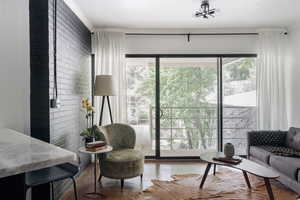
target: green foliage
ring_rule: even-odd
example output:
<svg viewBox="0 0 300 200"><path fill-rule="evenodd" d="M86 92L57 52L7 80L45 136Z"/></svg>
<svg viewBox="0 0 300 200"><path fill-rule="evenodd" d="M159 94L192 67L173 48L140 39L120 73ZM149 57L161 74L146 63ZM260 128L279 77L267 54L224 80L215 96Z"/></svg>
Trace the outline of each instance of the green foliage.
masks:
<svg viewBox="0 0 300 200"><path fill-rule="evenodd" d="M205 109L211 105L207 101L207 96L216 92L217 78L217 69L214 62L210 65L201 67L195 66L178 65L174 66L162 66L160 70L160 87L161 85L160 93L161 99L160 97L161 106L166 117L168 110L162 108L165 107L196 107L200 108L195 110L187 109L172 109L172 116L175 118L180 118L183 122L186 129L186 137L189 145L185 148L194 149L200 148L199 137L201 137L203 147L207 149L206 138L208 137L212 137L213 135L211 127L213 122L212 118L204 120L202 116L216 115L214 108L212 113L210 109ZM148 75L149 79L144 80L140 87L138 88L137 93L142 96L146 96L152 99L155 95L155 68L151 67L148 71ZM163 127L166 122L163 118L161 121Z"/></svg>
<svg viewBox="0 0 300 200"><path fill-rule="evenodd" d="M251 71L253 68L255 60L252 58L245 58L241 59L237 62L235 62L229 65L229 66L225 69L229 71L229 79L227 80L231 81L246 80L250 78L251 76Z"/></svg>
<svg viewBox="0 0 300 200"><path fill-rule="evenodd" d="M105 140L105 138L103 134L98 127L98 126L95 125L89 128L84 129L80 134L83 138L83 140L87 138L87 139L91 139L95 138L96 141Z"/></svg>
<svg viewBox="0 0 300 200"><path fill-rule="evenodd" d="M168 106L183 106L187 107L192 106L192 107L199 106L206 103L205 97L210 94L216 90L217 72L216 67L190 67L186 66L166 67L162 66L160 70L160 85L161 107ZM144 80L144 81L138 89L137 92L142 96L146 96L152 99L155 94L155 68L150 68L147 75L148 79Z"/></svg>

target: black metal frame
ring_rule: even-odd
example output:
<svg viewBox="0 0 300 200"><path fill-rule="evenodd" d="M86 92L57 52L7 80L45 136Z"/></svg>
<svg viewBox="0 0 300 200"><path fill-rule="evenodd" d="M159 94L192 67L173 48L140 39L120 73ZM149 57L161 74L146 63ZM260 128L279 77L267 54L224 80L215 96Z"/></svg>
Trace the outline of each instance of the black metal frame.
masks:
<svg viewBox="0 0 300 200"><path fill-rule="evenodd" d="M163 160L184 159L199 159L201 156L187 156L181 157L183 156L161 157L160 154L160 58L217 58L217 68L218 100L218 151L222 151L223 147L223 75L222 71L223 61L222 63L223 58L253 57L257 57L257 54L126 54L126 58L151 58L155 59L156 66L156 84L155 89L156 87L155 95L156 93L155 102L155 118L156 116L155 124L156 122L155 137L156 143L155 156L146 156L145 159L159 159Z"/></svg>
<svg viewBox="0 0 300 200"><path fill-rule="evenodd" d="M222 57L218 57L217 68L217 87L218 93L217 100L218 106L217 104L218 122L218 128L217 126L218 132L218 139L217 137L218 143L218 151L222 151L223 143L223 74L222 65Z"/></svg>
<svg viewBox="0 0 300 200"><path fill-rule="evenodd" d="M94 99L95 91L95 85L94 87L95 81L95 54L91 54L91 98L93 108L95 105L95 97ZM94 111L92 114L92 124L94 124Z"/></svg>
<svg viewBox="0 0 300 200"><path fill-rule="evenodd" d="M156 68L155 72L156 82L155 86L156 90L155 92L156 96L155 101L155 138L156 143L155 141L156 146L155 151L155 158L158 159L161 157L160 154L160 57L156 56L155 58Z"/></svg>

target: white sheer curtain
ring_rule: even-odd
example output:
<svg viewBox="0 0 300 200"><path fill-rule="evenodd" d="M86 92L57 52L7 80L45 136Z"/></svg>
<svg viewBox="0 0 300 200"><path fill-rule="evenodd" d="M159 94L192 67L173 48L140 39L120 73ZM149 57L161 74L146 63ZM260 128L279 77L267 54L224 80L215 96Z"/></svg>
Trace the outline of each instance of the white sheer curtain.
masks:
<svg viewBox="0 0 300 200"><path fill-rule="evenodd" d="M279 129L283 130L287 129L287 122L286 99L285 81L284 74L286 50L286 36L284 35L282 30L261 30L259 34L258 54L257 65L257 81L258 115L258 129L269 130L275 130Z"/></svg>
<svg viewBox="0 0 300 200"><path fill-rule="evenodd" d="M93 52L95 55L95 74L98 75L102 74L105 75L112 75L112 76L117 94L117 96L110 97L112 112L114 123L119 122L126 122L127 111L126 104L126 87L125 48L125 33L115 32L94 32L92 39ZM102 97L95 97L95 106L96 110L95 119L95 123L98 123L100 114L100 108ZM108 109L107 101L105 102L102 125L108 124L110 123Z"/></svg>

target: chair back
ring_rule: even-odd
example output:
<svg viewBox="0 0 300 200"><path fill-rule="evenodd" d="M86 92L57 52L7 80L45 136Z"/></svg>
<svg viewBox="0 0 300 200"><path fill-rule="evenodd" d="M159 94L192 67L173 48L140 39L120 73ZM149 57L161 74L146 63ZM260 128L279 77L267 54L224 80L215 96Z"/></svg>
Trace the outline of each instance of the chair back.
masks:
<svg viewBox="0 0 300 200"><path fill-rule="evenodd" d="M102 131L105 137L107 143L113 147L113 150L126 149L133 149L135 145L136 140L136 136L135 131L132 127L126 124L125 124L116 123L112 124L104 126L101 127L101 131Z"/></svg>

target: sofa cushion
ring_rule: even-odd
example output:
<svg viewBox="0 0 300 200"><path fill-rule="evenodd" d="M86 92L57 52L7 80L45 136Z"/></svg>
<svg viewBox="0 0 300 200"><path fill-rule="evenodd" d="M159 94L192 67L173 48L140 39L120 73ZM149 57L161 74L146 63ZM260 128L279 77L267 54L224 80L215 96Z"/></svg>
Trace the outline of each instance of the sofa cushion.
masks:
<svg viewBox="0 0 300 200"><path fill-rule="evenodd" d="M279 156L293 157L297 157L300 158L300 151L295 151L297 150L287 147L282 147L266 146L262 146L260 147L267 151Z"/></svg>
<svg viewBox="0 0 300 200"><path fill-rule="evenodd" d="M269 159L271 154L272 153L268 151L263 148L263 146L250 146L250 152L249 150L250 156L252 156L257 159L267 164L269 164Z"/></svg>
<svg viewBox="0 0 300 200"><path fill-rule="evenodd" d="M298 171L300 168L300 158L286 157L274 155L271 155L270 158L270 163L271 167L284 174L294 180L297 180L298 178Z"/></svg>
<svg viewBox="0 0 300 200"><path fill-rule="evenodd" d="M294 149L298 151L300 151L300 128L297 128L291 127L288 132L287 135L287 137L286 146Z"/></svg>

